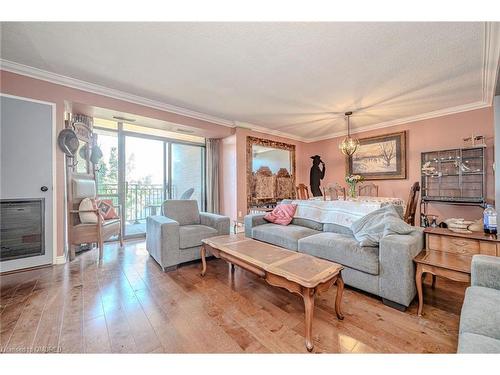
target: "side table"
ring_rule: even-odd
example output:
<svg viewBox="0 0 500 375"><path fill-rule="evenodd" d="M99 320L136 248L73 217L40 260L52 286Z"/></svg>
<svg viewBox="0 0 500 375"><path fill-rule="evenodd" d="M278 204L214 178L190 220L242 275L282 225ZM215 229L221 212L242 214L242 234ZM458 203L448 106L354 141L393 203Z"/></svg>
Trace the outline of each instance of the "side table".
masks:
<svg viewBox="0 0 500 375"><path fill-rule="evenodd" d="M425 273L429 273L433 275L433 285L435 276L439 276L456 281L470 283L471 263L473 255L478 254L500 256L500 242L496 236L488 235L480 232L470 233L458 233L442 228L425 228L425 238L426 248L413 259L416 264L416 286L419 300L418 315L422 315L423 305L423 301L422 278Z"/></svg>

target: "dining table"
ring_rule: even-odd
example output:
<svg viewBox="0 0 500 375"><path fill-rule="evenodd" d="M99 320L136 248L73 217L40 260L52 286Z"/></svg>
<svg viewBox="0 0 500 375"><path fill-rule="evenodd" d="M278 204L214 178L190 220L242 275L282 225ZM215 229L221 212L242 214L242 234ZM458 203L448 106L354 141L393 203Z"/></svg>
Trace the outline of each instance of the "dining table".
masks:
<svg viewBox="0 0 500 375"><path fill-rule="evenodd" d="M348 197L345 199L338 199L341 200L356 202L379 203L381 207L389 204L396 205L405 206L405 202L402 198L392 197L387 197L365 196L358 196L354 197ZM315 201L324 201L324 197L313 197L308 200ZM326 201L330 201L328 198Z"/></svg>

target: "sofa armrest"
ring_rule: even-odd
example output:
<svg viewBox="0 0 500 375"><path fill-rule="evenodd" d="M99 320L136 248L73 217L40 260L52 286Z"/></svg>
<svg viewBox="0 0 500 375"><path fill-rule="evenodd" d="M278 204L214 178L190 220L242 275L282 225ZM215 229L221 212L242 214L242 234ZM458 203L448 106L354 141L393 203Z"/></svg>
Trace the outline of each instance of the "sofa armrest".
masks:
<svg viewBox="0 0 500 375"><path fill-rule="evenodd" d="M265 213L257 213L255 214L249 214L244 217L245 236L249 238L253 237L252 236L252 228L259 225L267 224L268 222L264 219Z"/></svg>
<svg viewBox="0 0 500 375"><path fill-rule="evenodd" d="M385 237L380 241L379 256L379 262L380 266L379 273L379 288L380 296L389 300L408 307L416 294L414 257L421 252L424 246L424 237L423 228L415 227L414 231L407 235L390 235Z"/></svg>
<svg viewBox="0 0 500 375"><path fill-rule="evenodd" d="M230 230L230 221L229 217L224 216L212 213L200 212L200 216L201 224L211 227L217 230L219 235L225 235L229 234Z"/></svg>
<svg viewBox="0 0 500 375"><path fill-rule="evenodd" d="M179 243L180 245L179 234L179 222L164 216L151 216L146 218L146 247L150 255L159 263L162 268L170 267L179 263L180 256Z"/></svg>
<svg viewBox="0 0 500 375"><path fill-rule="evenodd" d="M483 255L474 255L472 259L471 270L471 285L476 286L480 286L500 290L500 257Z"/></svg>

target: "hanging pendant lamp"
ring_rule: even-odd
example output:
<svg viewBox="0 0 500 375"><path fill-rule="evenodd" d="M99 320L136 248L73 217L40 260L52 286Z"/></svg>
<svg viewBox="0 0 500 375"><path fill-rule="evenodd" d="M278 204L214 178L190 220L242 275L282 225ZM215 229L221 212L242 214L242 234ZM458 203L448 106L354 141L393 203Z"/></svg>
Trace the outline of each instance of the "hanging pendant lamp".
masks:
<svg viewBox="0 0 500 375"><path fill-rule="evenodd" d="M359 140L350 136L350 117L353 113L350 111L345 113L346 118L347 122L347 137L339 144L339 148L342 153L347 156L352 156L355 152L357 149L359 145Z"/></svg>

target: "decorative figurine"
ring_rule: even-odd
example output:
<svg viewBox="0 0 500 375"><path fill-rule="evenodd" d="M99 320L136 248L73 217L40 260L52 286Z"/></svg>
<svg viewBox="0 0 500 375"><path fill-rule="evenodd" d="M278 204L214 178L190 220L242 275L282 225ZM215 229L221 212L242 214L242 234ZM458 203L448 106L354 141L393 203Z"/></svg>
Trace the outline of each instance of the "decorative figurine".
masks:
<svg viewBox="0 0 500 375"><path fill-rule="evenodd" d="M323 196L320 188L320 181L324 178L326 169L325 164L321 159L320 155L315 155L311 157L313 160L313 165L310 171L310 184L311 192L314 197ZM321 163L322 169L320 166Z"/></svg>

